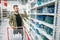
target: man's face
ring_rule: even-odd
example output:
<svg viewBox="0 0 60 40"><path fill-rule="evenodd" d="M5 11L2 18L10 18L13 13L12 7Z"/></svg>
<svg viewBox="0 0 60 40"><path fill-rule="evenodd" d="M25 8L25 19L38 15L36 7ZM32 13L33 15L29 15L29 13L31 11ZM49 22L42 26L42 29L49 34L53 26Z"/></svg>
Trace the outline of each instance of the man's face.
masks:
<svg viewBox="0 0 60 40"><path fill-rule="evenodd" d="M14 7L14 11L17 12L18 12L19 8L18 7Z"/></svg>

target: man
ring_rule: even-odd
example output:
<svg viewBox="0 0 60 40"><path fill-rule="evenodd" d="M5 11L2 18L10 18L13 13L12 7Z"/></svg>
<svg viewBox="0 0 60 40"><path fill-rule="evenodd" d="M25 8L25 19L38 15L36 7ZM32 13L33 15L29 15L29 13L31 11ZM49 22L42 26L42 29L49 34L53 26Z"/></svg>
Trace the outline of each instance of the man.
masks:
<svg viewBox="0 0 60 40"><path fill-rule="evenodd" d="M15 5L13 6L14 12L10 17L9 23L10 25L13 29L13 33L16 34L21 33L23 37L23 24L22 17L19 13L19 10L18 5Z"/></svg>

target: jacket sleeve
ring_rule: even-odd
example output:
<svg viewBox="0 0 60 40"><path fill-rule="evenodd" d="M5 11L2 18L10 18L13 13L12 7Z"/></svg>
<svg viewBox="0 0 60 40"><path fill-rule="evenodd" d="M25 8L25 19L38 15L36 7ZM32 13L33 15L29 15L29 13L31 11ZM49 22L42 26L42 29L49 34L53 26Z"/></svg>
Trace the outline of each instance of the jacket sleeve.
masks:
<svg viewBox="0 0 60 40"><path fill-rule="evenodd" d="M13 26L13 16L11 14L9 21L10 26Z"/></svg>

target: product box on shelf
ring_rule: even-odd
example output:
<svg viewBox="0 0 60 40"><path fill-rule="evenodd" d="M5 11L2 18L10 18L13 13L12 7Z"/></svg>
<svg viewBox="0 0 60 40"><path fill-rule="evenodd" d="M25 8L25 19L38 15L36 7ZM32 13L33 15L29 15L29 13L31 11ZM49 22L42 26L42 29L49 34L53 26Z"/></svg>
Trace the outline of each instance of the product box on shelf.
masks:
<svg viewBox="0 0 60 40"><path fill-rule="evenodd" d="M42 15L37 15L37 19L40 20L45 21L45 17L47 17Z"/></svg>
<svg viewBox="0 0 60 40"><path fill-rule="evenodd" d="M39 22L36 22L36 26L39 28L44 28L44 25L43 24L39 24Z"/></svg>
<svg viewBox="0 0 60 40"><path fill-rule="evenodd" d="M32 29L35 30L34 26L32 26Z"/></svg>
<svg viewBox="0 0 60 40"><path fill-rule="evenodd" d="M43 4L42 3L42 0L38 0L37 3L39 5Z"/></svg>
<svg viewBox="0 0 60 40"><path fill-rule="evenodd" d="M35 21L31 19L30 20L31 22L35 24Z"/></svg>
<svg viewBox="0 0 60 40"><path fill-rule="evenodd" d="M43 35L41 36L43 40L50 40L47 38Z"/></svg>
<svg viewBox="0 0 60 40"><path fill-rule="evenodd" d="M47 34L53 35L53 29L50 28L46 26L44 26L44 30L45 30Z"/></svg>
<svg viewBox="0 0 60 40"><path fill-rule="evenodd" d="M31 15L31 18L35 18L35 15Z"/></svg>
<svg viewBox="0 0 60 40"><path fill-rule="evenodd" d="M43 3L50 2L52 0L42 0Z"/></svg>
<svg viewBox="0 0 60 40"><path fill-rule="evenodd" d="M43 15L45 16L41 15L37 15L37 19L43 21L44 21L50 24L53 24L54 18L54 16L47 16Z"/></svg>
<svg viewBox="0 0 60 40"><path fill-rule="evenodd" d="M43 7L43 13L47 13L48 11L47 12L47 7Z"/></svg>
<svg viewBox="0 0 60 40"><path fill-rule="evenodd" d="M48 24L53 24L54 18L53 16L46 16L45 22L50 23Z"/></svg>
<svg viewBox="0 0 60 40"><path fill-rule="evenodd" d="M37 13L43 13L43 8L39 8L41 9L37 9Z"/></svg>
<svg viewBox="0 0 60 40"><path fill-rule="evenodd" d="M54 13L55 5L54 5L47 6L48 10L47 8L48 12L49 13Z"/></svg>
<svg viewBox="0 0 60 40"><path fill-rule="evenodd" d="M39 40L40 39L36 36L35 35L35 40Z"/></svg>
<svg viewBox="0 0 60 40"><path fill-rule="evenodd" d="M39 36L40 34L40 33L38 29L36 29L35 31Z"/></svg>
<svg viewBox="0 0 60 40"><path fill-rule="evenodd" d="M36 26L39 28L41 25L39 25L39 22L36 22Z"/></svg>
<svg viewBox="0 0 60 40"><path fill-rule="evenodd" d="M36 4L37 3L31 3L31 8L33 8Z"/></svg>

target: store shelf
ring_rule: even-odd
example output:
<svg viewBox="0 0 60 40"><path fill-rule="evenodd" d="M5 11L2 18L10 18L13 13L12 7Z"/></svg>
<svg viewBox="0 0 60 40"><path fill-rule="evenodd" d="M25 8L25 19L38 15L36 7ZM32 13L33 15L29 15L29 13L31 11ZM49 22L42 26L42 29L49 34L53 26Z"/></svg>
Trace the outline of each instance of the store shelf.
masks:
<svg viewBox="0 0 60 40"><path fill-rule="evenodd" d="M2 17L1 10L1 6L0 9L0 26L2 22Z"/></svg>
<svg viewBox="0 0 60 40"><path fill-rule="evenodd" d="M45 36L50 40L52 40L52 36L49 35L44 31L36 27L36 25L26 19L28 22L32 24L35 28L39 30L39 32Z"/></svg>
<svg viewBox="0 0 60 40"><path fill-rule="evenodd" d="M31 35L32 39L34 40L34 38L32 34Z"/></svg>
<svg viewBox="0 0 60 40"><path fill-rule="evenodd" d="M42 40L41 36L37 34L34 30L32 30L39 39ZM33 35L33 37L34 37L34 36Z"/></svg>
<svg viewBox="0 0 60 40"><path fill-rule="evenodd" d="M49 15L54 16L56 14L52 13L38 13L35 15Z"/></svg>
<svg viewBox="0 0 60 40"><path fill-rule="evenodd" d="M43 29L39 29L40 28L35 27L37 25L32 24L34 25L35 28L39 30L39 32L45 36L50 40L52 40L53 37L47 34Z"/></svg>
<svg viewBox="0 0 60 40"><path fill-rule="evenodd" d="M32 13L29 15L49 15L54 16L56 14L52 13L38 13L34 14L36 13Z"/></svg>
<svg viewBox="0 0 60 40"><path fill-rule="evenodd" d="M30 15L37 15L35 13L31 13Z"/></svg>
<svg viewBox="0 0 60 40"><path fill-rule="evenodd" d="M33 20L40 23L41 24L43 24L47 26L48 27L53 29L54 27L54 25L47 23L46 22L35 19L31 18Z"/></svg>
<svg viewBox="0 0 60 40"><path fill-rule="evenodd" d="M29 3L37 3L36 2L36 0L28 0ZM35 2L34 2L34 1L35 1Z"/></svg>
<svg viewBox="0 0 60 40"><path fill-rule="evenodd" d="M39 39L39 40L43 40L40 38L41 36L37 34L34 30L32 30ZM35 39L33 35L31 33L32 38ZM29 25L26 24L26 21L25 23L28 27ZM31 26L30 28L32 29Z"/></svg>
<svg viewBox="0 0 60 40"><path fill-rule="evenodd" d="M39 30L38 30L41 34L43 34L44 36L47 37L49 40L54 40L55 33L54 33L55 30L54 28L55 28L55 25L54 24L55 24L56 20L55 20L55 16L56 14L55 13L56 13L55 8L57 7L55 5L56 5L56 0L38 0L35 5L36 5L31 8L31 9L29 9L29 11L32 11L30 15L31 15L31 18L30 19L31 19L31 21L30 20L28 20L33 26L31 26ZM51 32L50 30L52 30ZM35 22L35 23L32 22ZM35 26L38 26L38 27ZM48 30L48 31L45 31ZM35 11L35 10L37 10ZM35 12L33 13L33 12ZM35 24L35 23L37 23ZM42 26L44 26L42 27ZM38 28L38 27L40 27ZM44 27L46 27L44 28ZM42 36L40 35L40 36ZM33 11L34 10L34 11ZM35 13L35 14L34 13ZM26 19L27 20L27 19ZM32 21L33 20L33 21ZM40 26L41 26L41 27ZM39 34L39 33L38 33ZM43 38L42 39L43 39Z"/></svg>
<svg viewBox="0 0 60 40"><path fill-rule="evenodd" d="M28 27L30 28L25 29L29 32L27 29L32 28L30 27L29 26L26 22L26 21L23 20L26 27ZM32 34L31 35L30 39L32 37L33 40L34 38ZM30 32L30 33L31 33L32 32Z"/></svg>
<svg viewBox="0 0 60 40"><path fill-rule="evenodd" d="M49 35L43 30L36 27L39 31L39 32L45 36L50 40L52 40L53 37Z"/></svg>
<svg viewBox="0 0 60 40"><path fill-rule="evenodd" d="M41 8L41 7L49 5L55 3L55 0L54 0L47 2L35 7L30 10L37 8Z"/></svg>

